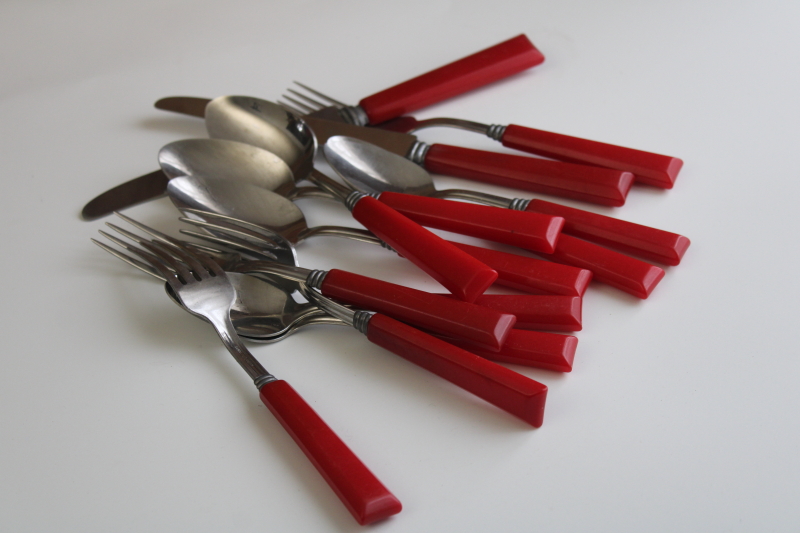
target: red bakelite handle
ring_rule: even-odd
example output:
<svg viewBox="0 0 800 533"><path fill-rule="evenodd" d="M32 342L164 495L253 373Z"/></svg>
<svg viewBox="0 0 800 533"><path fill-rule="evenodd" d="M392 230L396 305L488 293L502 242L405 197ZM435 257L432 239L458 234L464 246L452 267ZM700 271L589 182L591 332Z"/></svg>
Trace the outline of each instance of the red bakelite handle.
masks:
<svg viewBox="0 0 800 533"><path fill-rule="evenodd" d="M546 386L479 356L464 350L412 327L380 314L375 314L369 321L367 335L370 341L453 383L536 427L542 425L547 390Z"/></svg>
<svg viewBox="0 0 800 533"><path fill-rule="evenodd" d="M425 168L434 173L452 176L567 198L608 206L619 206L623 205L635 177L629 172L593 166L568 163L537 158L470 149L449 145L433 144L427 152L424 162Z"/></svg>
<svg viewBox="0 0 800 533"><path fill-rule="evenodd" d="M486 307L414 289L332 268L327 274L320 288L324 295L357 307L381 313L401 321L438 333L472 341L494 351L499 350L517 320L513 315Z"/></svg>
<svg viewBox="0 0 800 533"><path fill-rule="evenodd" d="M498 278L495 283L532 294L551 294L573 296L582 296L585 292L592 277L592 272L588 270L519 255L450 241L456 246L492 268L498 272Z"/></svg>
<svg viewBox="0 0 800 533"><path fill-rule="evenodd" d="M678 265L690 243L689 239L680 235L610 217L540 200L532 200L527 207L529 211L564 217L565 221L563 232L571 235L653 261L670 265Z"/></svg>
<svg viewBox="0 0 800 533"><path fill-rule="evenodd" d="M578 341L576 337L569 335L562 335L554 333L513 329L500 352L491 352L480 347L459 341L451 340L450 341L476 354L493 361L539 368L561 372L571 372Z"/></svg>
<svg viewBox="0 0 800 533"><path fill-rule="evenodd" d="M672 188L678 173L683 165L683 161L677 158L570 136L514 125L507 125L501 140L502 144L507 147L563 161L593 165L626 171L633 173L637 182L667 189Z"/></svg>
<svg viewBox="0 0 800 533"><path fill-rule="evenodd" d="M587 269L593 271L593 279L604 283L645 300L664 276L664 270L658 267L590 242L579 239L569 235L562 235L560 239L555 253L545 256L551 260Z"/></svg>
<svg viewBox="0 0 800 533"><path fill-rule="evenodd" d="M471 302L497 279L497 273L482 263L393 209L371 197L364 197L357 201L351 212L354 217L379 238L388 244L401 255L419 267L460 299Z"/></svg>
<svg viewBox="0 0 800 533"><path fill-rule="evenodd" d="M578 331L582 330L582 298L577 296L543 295L510 295L484 294L475 301L477 305L486 307L502 313L507 313L516 316L517 320L514 328L521 330L567 331L566 332Z"/></svg>
<svg viewBox="0 0 800 533"><path fill-rule="evenodd" d="M261 399L305 454L359 523L363 525L383 519L400 512L402 508L400 501L392 494L287 382L280 380L265 384L260 390Z"/></svg>
<svg viewBox="0 0 800 533"><path fill-rule="evenodd" d="M380 201L393 208L421 225L435 228L546 253L553 252L564 221L559 217L555 217L463 202L391 192L384 192L379 197Z"/></svg>
<svg viewBox="0 0 800 533"><path fill-rule="evenodd" d="M544 62L544 57L533 45L524 34L513 38L367 97L358 103L368 116L370 124L378 124L387 120L461 94L512 75Z"/></svg>

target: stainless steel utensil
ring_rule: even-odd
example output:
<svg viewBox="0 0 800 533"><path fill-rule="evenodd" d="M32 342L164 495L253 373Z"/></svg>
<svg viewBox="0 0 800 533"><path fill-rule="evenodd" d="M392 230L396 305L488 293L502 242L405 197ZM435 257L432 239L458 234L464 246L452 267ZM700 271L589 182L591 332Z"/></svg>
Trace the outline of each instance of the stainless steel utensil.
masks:
<svg viewBox="0 0 800 533"><path fill-rule="evenodd" d="M409 116L399 116L407 110L395 107L394 113L372 113L361 106L350 106L323 94L305 85L295 82L299 86L327 103L320 102L293 89L288 90L318 110L330 105L338 107L342 119L349 123L364 126L368 124L407 133L430 127L445 126L479 133L498 141L507 147L567 162L599 166L633 173L637 182L668 189L673 187L676 178L683 164L682 160L674 157L623 147L515 125L490 125L453 118L436 118L419 121Z"/></svg>
<svg viewBox="0 0 800 533"><path fill-rule="evenodd" d="M640 298L647 298L664 276L664 270L656 266L568 234L561 234L554 250L550 252L537 252L550 260L590 270L595 280L605 283ZM663 262L673 262L679 259L690 242L685 237L579 210L539 201L531 201L526 205L544 206L564 215L564 226L568 217L572 222L572 232L576 228L582 238L599 238L601 243L624 246L641 255L656 256ZM405 185L405 172L416 175L409 182L414 190L431 190L430 178L424 170L397 156L363 141L343 139L341 143L333 142L331 146L331 166L356 187L368 183L373 191L391 183L402 189ZM471 217L465 217L463 213L451 208L452 202L436 198L428 198L385 191L379 195L379 199L423 225L532 249L523 239L513 242L509 236L501 232L488 230L496 226L496 207L482 207ZM498 202L505 202L509 205L526 202L496 197ZM457 191L460 196L481 200L484 196L464 195ZM337 154L336 145L341 149Z"/></svg>
<svg viewBox="0 0 800 533"><path fill-rule="evenodd" d="M542 424L547 390L546 386L481 357L459 348L382 314L351 310L332 302L315 291L309 289L303 292L309 299L330 314L344 321L366 335L370 341L459 386L536 427ZM287 392L269 384L279 382L256 361L238 337L230 321L230 311L235 298L235 290L222 269L212 259L191 252L178 241L124 216L130 224L154 237L150 242L140 241L141 249L104 233L106 237L159 270L186 309L212 323L228 349L254 379L265 404L272 407L277 401L270 392L275 388L279 400L283 400ZM363 505L372 494L360 491L363 486L380 493L379 502L384 502L381 518L400 511L400 504L362 464L359 470L354 468L355 457L342 443L338 446L347 450L348 458L339 450L339 458L326 455L320 459L329 461L328 468L320 469L337 480L332 486L349 483L348 489L357 493L355 500L342 498L357 518L364 518ZM318 440L302 441L305 447L322 445ZM347 472L335 471L336 459ZM318 436L321 432L318 426L308 433ZM362 480L363 485L353 486L354 479ZM328 429L330 436L323 439L329 441L336 435ZM286 422L296 432L297 425ZM370 487L364 479L365 475L370 481ZM325 424L317 416L318 424Z"/></svg>
<svg viewBox="0 0 800 533"><path fill-rule="evenodd" d="M231 322L230 314L236 298L236 291L223 270L211 259L193 253L173 239L127 217L121 217L135 227L155 237L150 243L140 239L141 248L102 232L110 240L148 263L162 275L185 309L212 324L226 348L253 380L262 400L313 463L360 524L370 523L398 513L402 507L400 503L339 438L287 382L277 379L263 368L242 343Z"/></svg>
<svg viewBox="0 0 800 533"><path fill-rule="evenodd" d="M336 107L311 107L286 96L292 105L279 101L281 106L303 119L313 132L318 145L323 145L331 136L344 135L365 140L411 160L432 172L442 174L610 206L622 206L633 182L633 173L587 165L574 164L531 157L469 149L461 147L439 144L428 145L412 135L380 128L367 128L345 122ZM216 121L221 110L231 109L228 114L249 127L257 116L241 117L264 104L264 100L242 96L222 96L213 100L191 97L167 97L156 102L155 108L201 117L210 116ZM257 138L247 140L256 143Z"/></svg>
<svg viewBox="0 0 800 533"><path fill-rule="evenodd" d="M330 138L324 147L324 154L332 168L346 181L360 190L370 193L396 192L438 198L462 199L486 205L533 213L562 216L565 220L563 232L599 244L654 261L670 265L677 265L690 244L689 239L683 236L619 219L536 199L506 198L475 191L459 189L437 190L430 175L424 169L372 144L353 138L339 136Z"/></svg>

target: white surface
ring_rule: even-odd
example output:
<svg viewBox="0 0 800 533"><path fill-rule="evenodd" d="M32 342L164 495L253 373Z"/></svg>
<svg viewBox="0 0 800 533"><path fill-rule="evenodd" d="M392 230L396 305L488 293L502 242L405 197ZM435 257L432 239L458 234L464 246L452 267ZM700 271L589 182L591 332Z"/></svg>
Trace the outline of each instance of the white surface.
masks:
<svg viewBox="0 0 800 533"><path fill-rule="evenodd" d="M797 531L800 526L800 393L796 342L799 184L797 157L800 116L799 4L782 1L703 2L563 1L253 2L24 2L0 2L0 172L6 188L1 196L4 366L0 379L0 531L356 531L360 528L259 401L256 392L207 325L174 307L154 281L102 252L88 241L103 224L78 220L79 210L96 193L155 168L157 149L168 141L206 134L201 121L156 111L151 103L165 95L249 94L274 99L296 78L352 103L373 92L524 31L548 58L535 70L416 114L527 125L683 157L686 163L673 191L635 188L623 209L598 211L687 235L694 244L646 302L595 284L585 297L584 324L573 373L566 375L516 368L550 387L545 423L538 431L382 350L347 328L312 328L278 345L253 347L254 352L270 371L290 381L404 503L403 513L371 528L376 531L527 531L550 532ZM306 267L339 267L432 290L438 288L392 254L359 243L319 240L302 244L300 259ZM158 227L177 228L171 205L163 200L130 210L131 214ZM352 223L342 208L306 199L302 205L311 223ZM421 133L421 139L498 150L479 136L437 129ZM466 186L466 182L437 178L439 186ZM482 190L514 195L515 191L476 185Z"/></svg>

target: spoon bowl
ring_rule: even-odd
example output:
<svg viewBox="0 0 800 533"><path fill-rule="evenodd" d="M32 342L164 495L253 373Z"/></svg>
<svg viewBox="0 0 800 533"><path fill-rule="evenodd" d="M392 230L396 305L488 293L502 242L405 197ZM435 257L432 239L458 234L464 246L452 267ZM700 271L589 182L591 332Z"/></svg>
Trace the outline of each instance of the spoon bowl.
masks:
<svg viewBox="0 0 800 533"><path fill-rule="evenodd" d="M221 96L209 102L205 110L205 125L211 138L238 141L268 150L287 163L298 180L310 173L313 166L313 155L316 149L316 141L310 128L300 119L277 104L268 101L246 96Z"/></svg>

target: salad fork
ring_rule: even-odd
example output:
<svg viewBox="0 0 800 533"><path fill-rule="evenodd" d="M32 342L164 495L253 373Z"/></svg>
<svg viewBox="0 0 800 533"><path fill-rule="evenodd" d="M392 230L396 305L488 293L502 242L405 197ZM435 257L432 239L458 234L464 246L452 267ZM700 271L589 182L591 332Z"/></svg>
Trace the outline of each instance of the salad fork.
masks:
<svg viewBox="0 0 800 533"><path fill-rule="evenodd" d="M138 229L155 238L148 241L112 224L108 224L111 228L140 245L134 245L101 231L104 236L119 246L141 258L161 275L185 308L193 314L211 323L228 351L253 380L261 399L314 465L358 522L364 525L401 512L402 504L377 478L286 381L279 380L265 369L252 355L239 338L230 319L230 312L236 298L236 291L220 266L209 258L191 251L179 242L128 217L116 214ZM108 251L114 249L92 238L92 241Z"/></svg>

